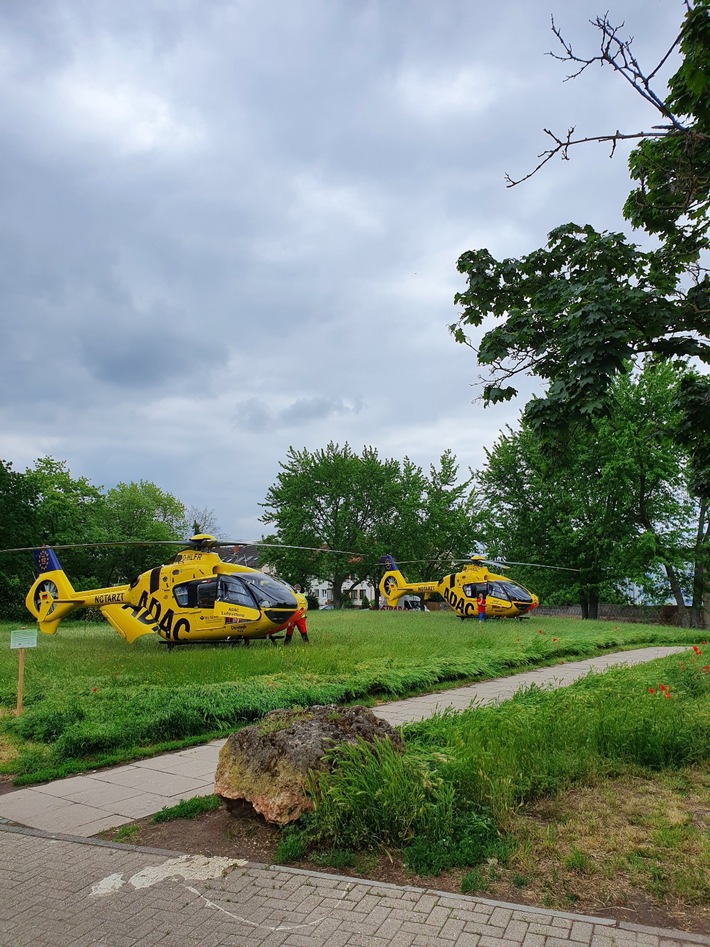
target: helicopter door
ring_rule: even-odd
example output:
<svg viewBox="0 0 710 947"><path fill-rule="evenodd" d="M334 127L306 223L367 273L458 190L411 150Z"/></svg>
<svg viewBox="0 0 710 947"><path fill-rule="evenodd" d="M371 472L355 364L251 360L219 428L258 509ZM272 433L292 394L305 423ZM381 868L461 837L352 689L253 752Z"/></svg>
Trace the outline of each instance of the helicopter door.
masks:
<svg viewBox="0 0 710 947"><path fill-rule="evenodd" d="M217 578L210 578L206 580L199 579L176 585L173 589L173 594L178 605L183 608L213 608L217 595Z"/></svg>
<svg viewBox="0 0 710 947"><path fill-rule="evenodd" d="M219 582L217 600L217 611L227 619L238 617L250 621L258 620L261 613L252 595L241 579L233 575L222 577Z"/></svg>
<svg viewBox="0 0 710 947"><path fill-rule="evenodd" d="M217 590L218 588L216 579L212 579L205 581L201 581L197 586L197 608L213 608L217 597Z"/></svg>
<svg viewBox="0 0 710 947"><path fill-rule="evenodd" d="M487 607L487 612L495 616L507 617L514 613L514 607L506 591L505 583L498 581L491 583L488 590Z"/></svg>

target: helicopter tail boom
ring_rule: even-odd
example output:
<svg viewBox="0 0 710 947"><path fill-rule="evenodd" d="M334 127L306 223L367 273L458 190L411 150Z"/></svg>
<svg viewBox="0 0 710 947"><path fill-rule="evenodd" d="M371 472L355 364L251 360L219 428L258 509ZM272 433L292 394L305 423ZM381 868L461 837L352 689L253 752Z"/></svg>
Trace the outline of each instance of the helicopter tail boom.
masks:
<svg viewBox="0 0 710 947"><path fill-rule="evenodd" d="M395 608L402 597L411 593L427 596L431 592L436 591L437 585L432 582L408 582L401 572L392 556L388 555L382 558L381 562L387 569L382 578L379 585L379 592L385 599L389 608Z"/></svg>
<svg viewBox="0 0 710 947"><path fill-rule="evenodd" d="M34 551L34 557L39 575L30 588L25 600L25 604L29 612L36 620L41 631L46 634L55 634L61 621L75 609L96 606L100 607L109 602L123 601L124 587L97 589L86 592L76 592L64 571L53 549L45 546Z"/></svg>

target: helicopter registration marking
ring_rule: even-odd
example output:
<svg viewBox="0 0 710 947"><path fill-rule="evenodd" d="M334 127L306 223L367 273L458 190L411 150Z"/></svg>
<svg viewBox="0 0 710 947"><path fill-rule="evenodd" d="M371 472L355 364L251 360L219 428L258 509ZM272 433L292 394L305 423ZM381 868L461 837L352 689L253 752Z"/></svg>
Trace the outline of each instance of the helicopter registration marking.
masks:
<svg viewBox="0 0 710 947"><path fill-rule="evenodd" d="M124 592L118 593L102 594L95 596L94 600L95 604L101 606L101 605L121 603L124 601Z"/></svg>

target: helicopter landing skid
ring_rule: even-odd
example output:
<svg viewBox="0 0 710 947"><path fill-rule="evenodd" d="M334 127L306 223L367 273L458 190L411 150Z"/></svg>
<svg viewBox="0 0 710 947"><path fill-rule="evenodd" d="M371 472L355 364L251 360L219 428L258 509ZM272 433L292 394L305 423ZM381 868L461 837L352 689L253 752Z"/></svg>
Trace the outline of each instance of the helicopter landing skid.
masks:
<svg viewBox="0 0 710 947"><path fill-rule="evenodd" d="M249 647L253 640L267 641L273 646L277 646L283 636L270 635L263 638L253 639L241 637L234 637L225 639L221 639L196 641L170 641L160 638L160 642L170 653L174 648L187 646L238 647L238 646Z"/></svg>

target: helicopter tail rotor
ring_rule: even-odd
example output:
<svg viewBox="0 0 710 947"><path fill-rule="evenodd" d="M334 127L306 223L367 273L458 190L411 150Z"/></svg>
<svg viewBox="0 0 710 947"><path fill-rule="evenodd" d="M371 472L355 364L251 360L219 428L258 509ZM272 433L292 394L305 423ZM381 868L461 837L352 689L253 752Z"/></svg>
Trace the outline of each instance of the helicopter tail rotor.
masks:
<svg viewBox="0 0 710 947"><path fill-rule="evenodd" d="M386 570L379 583L379 591L384 598L389 608L396 608L401 599L410 593L420 594L426 596L436 589L436 583L412 583L407 581L392 556L386 554L380 561Z"/></svg>
<svg viewBox="0 0 710 947"><path fill-rule="evenodd" d="M35 618L41 631L48 634L54 634L63 618L77 606L75 590L62 568L53 549L45 546L34 551L34 556L39 575L31 587L26 597L25 603L28 610Z"/></svg>

